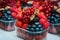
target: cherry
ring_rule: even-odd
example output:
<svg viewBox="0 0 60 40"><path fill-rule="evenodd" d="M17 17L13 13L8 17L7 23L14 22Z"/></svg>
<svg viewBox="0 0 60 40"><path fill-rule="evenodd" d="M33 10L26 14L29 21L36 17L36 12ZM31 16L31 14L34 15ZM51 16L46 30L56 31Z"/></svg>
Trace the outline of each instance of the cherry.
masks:
<svg viewBox="0 0 60 40"><path fill-rule="evenodd" d="M49 13L51 10L51 8L48 8Z"/></svg>
<svg viewBox="0 0 60 40"><path fill-rule="evenodd" d="M49 12L50 11L46 10L46 14L49 14Z"/></svg>

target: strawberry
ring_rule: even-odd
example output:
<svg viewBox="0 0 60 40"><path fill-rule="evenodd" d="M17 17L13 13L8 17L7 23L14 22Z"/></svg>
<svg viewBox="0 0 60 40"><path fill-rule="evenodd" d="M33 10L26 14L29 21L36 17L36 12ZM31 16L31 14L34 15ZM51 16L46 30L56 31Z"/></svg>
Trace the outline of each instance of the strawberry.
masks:
<svg viewBox="0 0 60 40"><path fill-rule="evenodd" d="M44 25L46 22L46 20L44 19L40 19L39 21L41 25Z"/></svg>
<svg viewBox="0 0 60 40"><path fill-rule="evenodd" d="M23 14L22 13L18 13L16 17L17 19L22 20L23 16Z"/></svg>
<svg viewBox="0 0 60 40"><path fill-rule="evenodd" d="M11 16L14 18L16 18L16 13L12 12Z"/></svg>
<svg viewBox="0 0 60 40"><path fill-rule="evenodd" d="M25 24L21 27L24 29L26 29L28 26L28 24Z"/></svg>
<svg viewBox="0 0 60 40"><path fill-rule="evenodd" d="M44 17L45 16L44 13L45 12L41 12L37 14L38 18L40 19Z"/></svg>
<svg viewBox="0 0 60 40"><path fill-rule="evenodd" d="M17 1L16 4L17 7L21 6L20 5L20 1Z"/></svg>
<svg viewBox="0 0 60 40"><path fill-rule="evenodd" d="M18 10L16 8L10 7L10 10L13 12L18 13Z"/></svg>
<svg viewBox="0 0 60 40"><path fill-rule="evenodd" d="M41 5L38 9L40 10L38 11L44 11L44 7L42 6Z"/></svg>
<svg viewBox="0 0 60 40"><path fill-rule="evenodd" d="M17 20L16 22L16 26L21 28L23 25L23 23L22 22Z"/></svg>
<svg viewBox="0 0 60 40"><path fill-rule="evenodd" d="M50 25L49 22L46 22L43 26L44 29L47 29L49 26Z"/></svg>
<svg viewBox="0 0 60 40"><path fill-rule="evenodd" d="M21 12L22 12L21 7L18 7L18 11Z"/></svg>

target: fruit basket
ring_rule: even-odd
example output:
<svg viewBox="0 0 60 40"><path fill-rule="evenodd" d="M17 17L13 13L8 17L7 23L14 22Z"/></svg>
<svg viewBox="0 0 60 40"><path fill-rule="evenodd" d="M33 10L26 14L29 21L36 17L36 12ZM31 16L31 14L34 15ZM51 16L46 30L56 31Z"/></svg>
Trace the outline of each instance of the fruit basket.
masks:
<svg viewBox="0 0 60 40"><path fill-rule="evenodd" d="M0 28L5 30L8 31L13 31L15 29L14 25L14 21L8 21L0 20Z"/></svg>
<svg viewBox="0 0 60 40"><path fill-rule="evenodd" d="M8 8L8 9L1 10L0 13L1 14L0 17L0 28L1 28L7 31L13 31L14 29L14 23L15 21L13 17L11 16L13 12ZM14 12L14 14L15 14L15 13Z"/></svg>
<svg viewBox="0 0 60 40"><path fill-rule="evenodd" d="M51 12L51 14L48 18L49 22L51 23L50 26L49 32L52 33L60 33L60 15L57 11L56 13L56 10L53 9Z"/></svg>
<svg viewBox="0 0 60 40"><path fill-rule="evenodd" d="M49 30L50 33L57 33L55 34L59 33L60 35L60 24L51 24Z"/></svg>
<svg viewBox="0 0 60 40"><path fill-rule="evenodd" d="M57 6L57 1L52 1L48 0L50 1L46 0L41 1L43 0L38 1L40 0L34 0L36 1L33 0L32 4L31 2L30 4L28 0L28 4L27 1L24 1L22 0L22 3L20 0L20 4L18 0L18 2L16 2L20 5L15 5L18 6L18 14L16 16L16 22L17 32L17 36L24 39L25 40L45 40L47 32L47 30L50 24L49 23L47 18L50 16L50 12L54 6ZM40 33L40 31L41 31L41 32Z"/></svg>
<svg viewBox="0 0 60 40"><path fill-rule="evenodd" d="M40 13L38 13L37 15L34 15L35 14L29 15L29 13L26 14L27 11L29 10L30 12L33 13L33 12L31 12L31 9L29 8L29 9L23 12L22 12L23 14L19 14L17 15L16 26L17 27L17 36L24 39L24 40L45 40L47 32L49 26L49 23L46 17L45 17L44 12L40 12ZM41 13L43 16L40 15ZM24 17L22 15L24 14ZM19 15L21 15L20 17ZM33 9L32 10L33 10ZM27 14L28 14L28 15ZM29 17L30 16L30 17ZM48 25L47 25L48 24Z"/></svg>
<svg viewBox="0 0 60 40"><path fill-rule="evenodd" d="M17 36L25 40L46 40L47 30L45 30L37 32L31 32L27 30L21 28L17 28Z"/></svg>

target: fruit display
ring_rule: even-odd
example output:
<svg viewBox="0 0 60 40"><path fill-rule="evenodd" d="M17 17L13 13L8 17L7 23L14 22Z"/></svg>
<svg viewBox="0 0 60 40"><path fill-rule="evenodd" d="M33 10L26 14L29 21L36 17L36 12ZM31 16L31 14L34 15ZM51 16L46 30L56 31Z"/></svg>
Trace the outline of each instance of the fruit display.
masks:
<svg viewBox="0 0 60 40"><path fill-rule="evenodd" d="M15 21L14 18L11 16L13 12L15 14L17 13L11 10L12 8L16 9L15 4L16 6L16 1L15 0L11 1L13 0L0 0L0 28L5 30L8 31L13 31L15 29L14 24ZM15 16L15 15L14 14L14 16Z"/></svg>
<svg viewBox="0 0 60 40"><path fill-rule="evenodd" d="M48 16L48 20L50 23L49 33L60 33L60 14L59 9L60 11L60 6L58 5L60 5L58 1L57 4L56 3L50 12L50 16Z"/></svg>
<svg viewBox="0 0 60 40"><path fill-rule="evenodd" d="M7 10L1 10L1 14L2 14L0 17L0 28L1 28L7 31L11 31L14 30L14 19L11 15L11 13L12 13L10 9L5 9Z"/></svg>
<svg viewBox="0 0 60 40"><path fill-rule="evenodd" d="M60 33L60 29L59 31L60 27L60 15L57 11L56 13L56 10L53 9L51 12L51 14L48 18L48 19L51 24L50 26L51 26L49 30L50 33ZM54 30L54 31L53 32L53 30Z"/></svg>
<svg viewBox="0 0 60 40"><path fill-rule="evenodd" d="M16 29L17 36L25 40L45 40L46 38L47 32L49 31L51 33L56 33L60 32L60 26L59 28L60 24L60 7L59 0L12 0L14 1L10 0L0 0L0 28L5 29L3 30L11 31L15 29L15 25L16 27L17 31Z"/></svg>
<svg viewBox="0 0 60 40"><path fill-rule="evenodd" d="M47 30L48 30L50 23L48 22L47 16L45 14L46 13L45 11L45 9L47 9L47 5L46 8L44 7L47 4L44 2L44 4L41 4L38 1L33 1L33 3L30 4L30 3L27 3L25 2L25 4L24 3L21 3L18 1L17 3L18 3L16 6L20 3L21 4L17 7L19 11L18 14L14 17L16 19L16 24L15 24L17 29L17 36L24 39L24 40L45 40L47 34ZM52 7L49 9L49 12ZM18 2L19 2L19 3ZM13 9L12 10L13 10ZM20 9L20 10L19 10ZM47 13L48 14L48 13ZM15 15L15 14L14 15Z"/></svg>

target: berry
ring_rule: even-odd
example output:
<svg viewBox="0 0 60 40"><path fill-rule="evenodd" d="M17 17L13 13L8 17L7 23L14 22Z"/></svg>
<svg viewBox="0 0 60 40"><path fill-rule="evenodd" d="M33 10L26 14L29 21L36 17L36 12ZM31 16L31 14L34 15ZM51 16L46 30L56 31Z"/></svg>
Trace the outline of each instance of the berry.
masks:
<svg viewBox="0 0 60 40"><path fill-rule="evenodd" d="M23 23L22 22L17 20L16 22L16 26L21 28L23 25Z"/></svg>
<svg viewBox="0 0 60 40"><path fill-rule="evenodd" d="M50 25L49 22L46 22L43 26L44 29L47 29L49 26Z"/></svg>
<svg viewBox="0 0 60 40"><path fill-rule="evenodd" d="M40 25L44 25L47 21L43 19L41 19L38 21L42 24Z"/></svg>
<svg viewBox="0 0 60 40"><path fill-rule="evenodd" d="M33 23L36 25L37 25L41 24L38 22Z"/></svg>
<svg viewBox="0 0 60 40"><path fill-rule="evenodd" d="M12 12L11 15L13 18L16 18L16 13Z"/></svg>
<svg viewBox="0 0 60 40"><path fill-rule="evenodd" d="M44 12L39 12L41 13L37 14L38 18L40 19L45 17Z"/></svg>
<svg viewBox="0 0 60 40"><path fill-rule="evenodd" d="M10 15L11 13L11 11L9 9L6 13Z"/></svg>
<svg viewBox="0 0 60 40"><path fill-rule="evenodd" d="M39 9L39 11L44 11L45 10L43 6L41 6L37 9Z"/></svg>
<svg viewBox="0 0 60 40"><path fill-rule="evenodd" d="M24 15L20 13L18 14L17 14L16 18L22 20L23 16Z"/></svg>
<svg viewBox="0 0 60 40"><path fill-rule="evenodd" d="M12 7L10 7L10 10L13 12L18 13L18 10Z"/></svg>
<svg viewBox="0 0 60 40"><path fill-rule="evenodd" d="M25 24L21 27L24 29L26 29L28 26L28 24Z"/></svg>

